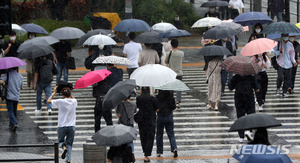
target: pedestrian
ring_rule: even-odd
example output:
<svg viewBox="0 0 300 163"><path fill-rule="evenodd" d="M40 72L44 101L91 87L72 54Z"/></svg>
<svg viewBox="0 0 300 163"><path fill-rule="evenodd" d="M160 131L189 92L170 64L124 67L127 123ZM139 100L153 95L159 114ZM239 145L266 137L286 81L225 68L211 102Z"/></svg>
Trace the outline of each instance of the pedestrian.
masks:
<svg viewBox="0 0 300 163"><path fill-rule="evenodd" d="M279 42L277 47L274 48L274 53L275 53L278 66L277 75L277 86L276 95L279 96L280 96L280 88L283 81L282 96L284 97L288 97L287 93L288 89L290 86L291 79L292 69L293 66L297 66L297 63L295 59L295 51L292 43L290 42L289 41L288 34L282 34L282 41Z"/></svg>
<svg viewBox="0 0 300 163"><path fill-rule="evenodd" d="M258 109L260 112L263 111L263 106L265 102L266 98L266 95L268 87L268 76L266 70L270 68L271 64L270 60L269 59L268 54L266 51L265 53L258 55L253 56L252 59L254 59L260 68L260 70L259 72L255 77L257 81L258 87L260 91L258 92L256 92L256 98L258 105Z"/></svg>
<svg viewBox="0 0 300 163"><path fill-rule="evenodd" d="M159 92L156 98L157 98L159 111L157 113L157 131L156 135L157 155L159 157L161 157L163 153L163 137L164 129L165 127L168 136L171 148L171 152L173 153L173 157L176 158L178 157L178 154L176 141L174 132L174 128L173 111L176 109L175 100L173 96L173 91L167 91L159 90Z"/></svg>
<svg viewBox="0 0 300 163"><path fill-rule="evenodd" d="M56 77L56 83L58 84L62 76L62 71L63 73L65 83L66 82L68 82L68 72L67 63L66 65L67 60L71 55L72 49L70 43L66 40L59 40L61 41L57 43L53 46L55 50L54 54L54 58L56 62L56 66L58 73Z"/></svg>
<svg viewBox="0 0 300 163"><path fill-rule="evenodd" d="M107 81L111 89L111 87L112 87L120 81L124 80L123 79L123 70L114 66L114 64L106 64L107 71L108 70L112 73L107 77Z"/></svg>
<svg viewBox="0 0 300 163"><path fill-rule="evenodd" d="M171 69L177 74L176 79L181 80L182 80L183 76L183 69L182 65L184 56L184 52L180 50L178 50L178 47L179 43L177 39L172 39L171 43L172 49L170 52L170 53L167 54L165 62L168 66ZM182 92L178 91L176 93L176 107L179 108L180 108L181 98L181 93Z"/></svg>
<svg viewBox="0 0 300 163"><path fill-rule="evenodd" d="M159 59L158 64L161 64L162 62L162 57L164 52L162 51L164 51L163 46L163 44L161 43L152 43L151 45L151 49L155 50L157 52Z"/></svg>
<svg viewBox="0 0 300 163"><path fill-rule="evenodd" d="M214 110L217 111L218 111L218 104L221 98L222 88L221 77L221 73L222 67L221 69L220 65L222 62L221 58L218 56L214 57L211 58L213 59L208 62L208 66L207 73L209 74L208 79L208 104L207 106L210 110L212 107L212 102L215 102Z"/></svg>
<svg viewBox="0 0 300 163"><path fill-rule="evenodd" d="M34 79L34 60L32 59L26 59L26 63L27 63L26 67L27 77L27 86L29 89L32 85L33 87ZM30 40L36 37L36 34L34 33L28 32L28 40Z"/></svg>
<svg viewBox="0 0 300 163"><path fill-rule="evenodd" d="M244 4L243 4L242 0L230 0L229 3L230 6L229 7L231 11L230 14L231 12L231 19L233 19L239 15L239 14L243 13Z"/></svg>
<svg viewBox="0 0 300 163"><path fill-rule="evenodd" d="M52 106L58 108L58 125L57 132L59 144L59 148L61 148L64 150L61 156L62 160L66 158L66 162L69 163L71 162L71 157L72 147L75 135L76 117L77 100L72 96L71 89L73 88L68 87L64 87L60 92L64 98L62 99L52 100L53 96L57 93L58 89L57 90L58 86L54 87L54 91L47 101L47 103L54 105Z"/></svg>
<svg viewBox="0 0 300 163"><path fill-rule="evenodd" d="M133 71L139 67L138 64L139 53L142 51L142 47L140 43L136 43L133 41L135 38L135 34L134 32L130 32L128 35L130 42L124 45L123 54L123 56L128 58L131 62L132 64L127 66L127 71L130 79L130 75L134 72Z"/></svg>
<svg viewBox="0 0 300 163"><path fill-rule="evenodd" d="M43 91L45 91L46 97L47 100L51 95L51 84L53 80L53 72L55 68L54 63L48 59L47 60L46 56L42 56L37 58L36 57L35 66L34 64L35 70L34 89L37 93L36 98L37 108L35 111L35 115L41 115L42 101L42 95ZM47 110L49 115L51 115L52 111L52 107L51 103L47 103Z"/></svg>
<svg viewBox="0 0 300 163"><path fill-rule="evenodd" d="M249 42L256 39L261 38L265 38L266 36L265 34L261 33L263 31L263 27L261 23L256 23L254 26L253 32L250 36L248 40L248 42Z"/></svg>
<svg viewBox="0 0 300 163"><path fill-rule="evenodd" d="M6 49L4 51L4 55L7 57L18 57L18 54L17 49L18 49L20 45L16 40L16 33L15 31L11 31L9 34L9 41L4 44L4 48L2 49Z"/></svg>
<svg viewBox="0 0 300 163"><path fill-rule="evenodd" d="M156 112L158 112L158 106L157 99L153 96L150 95L150 88L148 87L142 87L140 91L140 96L137 97L136 100L137 107L141 113L143 121L142 123L138 123L138 125L140 137L142 148L144 155L144 162L150 162L150 160L149 156L151 156L154 140L155 135L156 117Z"/></svg>
<svg viewBox="0 0 300 163"><path fill-rule="evenodd" d="M6 104L8 114L9 120L10 118L9 127L11 131L16 131L18 123L17 116L17 107L20 96L20 90L22 89L23 83L23 79L22 75L18 73L18 67L13 67L15 68L10 68L8 72L2 77L2 80L0 80L0 84L2 85L7 84Z"/></svg>
<svg viewBox="0 0 300 163"><path fill-rule="evenodd" d="M285 8L285 4L284 0L268 0L268 6L267 11L268 13L271 12L271 19L275 20L274 19L276 15L277 21L278 22L284 21L283 20L283 12Z"/></svg>
<svg viewBox="0 0 300 163"><path fill-rule="evenodd" d="M292 70L291 80L290 85L288 91L291 94L295 93L294 92L294 88L296 76L297 70L298 65L297 65L293 67ZM295 41L296 36L289 36L289 40L293 45L294 49L295 49L300 45L299 44L296 40ZM298 52L295 50L295 60L298 63L300 63L299 57L298 56Z"/></svg>
<svg viewBox="0 0 300 163"><path fill-rule="evenodd" d="M151 48L151 44L149 44L145 43L145 45L146 49L142 50L139 55L138 62L139 66L143 66L147 64L158 64L159 62L159 57L157 51L156 51L152 49Z"/></svg>
<svg viewBox="0 0 300 163"><path fill-rule="evenodd" d="M209 7L209 12L205 13L203 17L214 17L219 18L219 14L220 13L216 12L216 7Z"/></svg>
<svg viewBox="0 0 300 163"><path fill-rule="evenodd" d="M161 63L160 64L164 66L166 66L165 60L166 58L166 54L168 54L172 49L171 42L171 38L170 40L166 42L162 42L163 46L162 54L161 59Z"/></svg>
<svg viewBox="0 0 300 163"><path fill-rule="evenodd" d="M124 144L119 146L113 147L113 146L108 150L107 155L108 162L117 163L126 163L135 162L135 161L132 156L131 149L131 148L128 144Z"/></svg>
<svg viewBox="0 0 300 163"><path fill-rule="evenodd" d="M94 70L97 65L98 64L93 64L92 62L97 58L98 58L100 54L98 46L89 46L88 51L88 56L89 57L85 58L85 60L84 64L86 69L91 69L91 71L95 71Z"/></svg>
<svg viewBox="0 0 300 163"><path fill-rule="evenodd" d="M229 85L229 88L231 92L234 88L235 90L234 99L237 117L238 118L242 117L243 116L255 113L255 101L254 97L253 90L257 92L259 91L256 81L255 77L252 75L242 75L236 74L232 79ZM252 134L249 130L244 133L244 130L240 130L239 132L238 130L239 138L240 136L239 142L243 142L245 137L245 135L249 142L250 141L252 140Z"/></svg>
<svg viewBox="0 0 300 163"><path fill-rule="evenodd" d="M255 133L254 136L254 137L253 141L252 141L247 144L260 144L267 145L271 145L268 138L268 133L266 128L258 128Z"/></svg>
<svg viewBox="0 0 300 163"><path fill-rule="evenodd" d="M228 6L221 6L220 8L219 6L220 16L221 21L222 20L226 20L230 18L229 15ZM221 0L224 1L229 2L229 0Z"/></svg>

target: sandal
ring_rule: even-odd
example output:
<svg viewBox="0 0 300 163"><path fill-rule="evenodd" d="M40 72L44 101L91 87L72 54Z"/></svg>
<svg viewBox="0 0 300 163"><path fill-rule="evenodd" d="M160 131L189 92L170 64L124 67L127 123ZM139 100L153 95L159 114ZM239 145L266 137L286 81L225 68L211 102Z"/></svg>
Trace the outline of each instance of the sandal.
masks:
<svg viewBox="0 0 300 163"><path fill-rule="evenodd" d="M178 108L179 110L180 106L180 102L177 101L176 104L176 108Z"/></svg>
<svg viewBox="0 0 300 163"><path fill-rule="evenodd" d="M65 144L63 144L62 146L62 150L63 148L64 150L61 156L62 159L65 159L66 155L68 151L68 150ZM65 146L65 150L64 148Z"/></svg>

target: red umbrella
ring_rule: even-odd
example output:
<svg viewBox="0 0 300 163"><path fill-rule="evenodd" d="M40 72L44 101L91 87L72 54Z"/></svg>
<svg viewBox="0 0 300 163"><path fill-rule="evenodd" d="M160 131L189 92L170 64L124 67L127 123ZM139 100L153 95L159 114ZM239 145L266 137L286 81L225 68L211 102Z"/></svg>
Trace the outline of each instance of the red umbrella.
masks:
<svg viewBox="0 0 300 163"><path fill-rule="evenodd" d="M76 81L74 89L85 88L91 85L101 81L105 79L105 78L111 74L111 72L105 69L100 69L102 70L97 70L89 72Z"/></svg>
<svg viewBox="0 0 300 163"><path fill-rule="evenodd" d="M231 72L242 75L254 75L258 73L260 69L257 63L253 59L243 56L233 56L228 58L224 61L222 63L220 66L226 70L227 72Z"/></svg>
<svg viewBox="0 0 300 163"><path fill-rule="evenodd" d="M241 52L241 55L246 56L251 56L264 53L265 52L272 49L277 46L277 42L273 40L266 38L261 38L253 40L245 45Z"/></svg>

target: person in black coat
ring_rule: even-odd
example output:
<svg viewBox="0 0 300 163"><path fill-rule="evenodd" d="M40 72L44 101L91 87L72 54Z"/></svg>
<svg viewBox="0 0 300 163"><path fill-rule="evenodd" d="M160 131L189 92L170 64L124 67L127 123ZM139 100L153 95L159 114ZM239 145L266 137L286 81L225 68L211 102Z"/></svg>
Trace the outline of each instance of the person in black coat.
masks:
<svg viewBox="0 0 300 163"><path fill-rule="evenodd" d="M285 4L284 0L268 0L268 6L267 11L270 12L271 12L271 19L275 20L274 19L275 15L277 18L277 22L281 22L283 19L283 12L285 8Z"/></svg>
<svg viewBox="0 0 300 163"><path fill-rule="evenodd" d="M150 88L148 87L142 87L140 91L140 96L136 98L136 101L137 107L141 113L143 121L142 123L138 123L139 132L140 136L141 143L144 155L144 162L150 162L149 156L151 156L152 151L153 147L155 132L156 117L156 113L158 110L158 106L157 99L153 96L150 95Z"/></svg>
<svg viewBox="0 0 300 163"><path fill-rule="evenodd" d="M266 36L265 34L261 33L263 31L263 27L262 24L258 23L254 25L253 33L251 34L248 40L248 42L249 42L256 39L261 38L265 38Z"/></svg>
<svg viewBox="0 0 300 163"><path fill-rule="evenodd" d="M290 94L294 93L294 89L295 79L297 71L297 67L299 66L293 66L292 68L292 72L290 86L288 89L288 91ZM294 48L295 49L299 46L299 43L296 41L295 40L296 36L289 36L289 41L293 44ZM295 59L299 65L299 63L298 52L295 50L295 55Z"/></svg>
<svg viewBox="0 0 300 163"><path fill-rule="evenodd" d="M107 156L108 162L117 163L126 163L135 162L135 159L133 158L132 151L131 147L128 144L124 144L116 147L110 147L109 151L108 149Z"/></svg>
<svg viewBox="0 0 300 163"><path fill-rule="evenodd" d="M252 141L247 144L258 144L271 145L268 138L268 133L266 128L258 128L255 133L253 141Z"/></svg>

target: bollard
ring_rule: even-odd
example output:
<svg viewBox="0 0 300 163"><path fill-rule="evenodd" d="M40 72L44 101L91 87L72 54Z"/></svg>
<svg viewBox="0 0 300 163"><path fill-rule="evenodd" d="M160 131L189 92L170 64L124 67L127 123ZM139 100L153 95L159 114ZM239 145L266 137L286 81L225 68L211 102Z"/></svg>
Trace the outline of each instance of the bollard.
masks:
<svg viewBox="0 0 300 163"><path fill-rule="evenodd" d="M96 145L91 139L88 139L84 145L83 143L83 162L86 163L96 163L94 162L101 163L106 163L106 148L105 146L101 146L101 147Z"/></svg>

